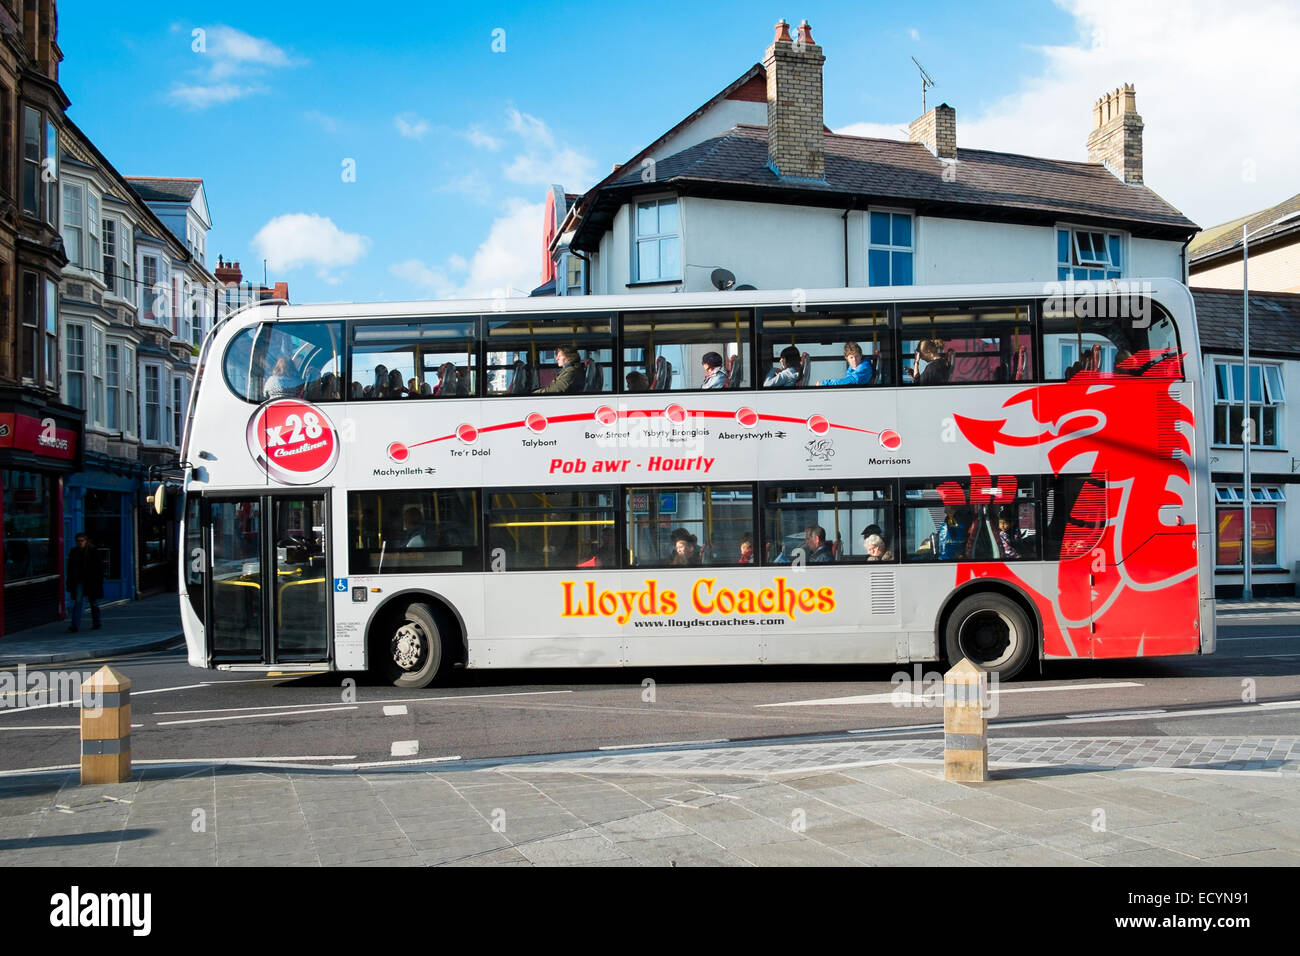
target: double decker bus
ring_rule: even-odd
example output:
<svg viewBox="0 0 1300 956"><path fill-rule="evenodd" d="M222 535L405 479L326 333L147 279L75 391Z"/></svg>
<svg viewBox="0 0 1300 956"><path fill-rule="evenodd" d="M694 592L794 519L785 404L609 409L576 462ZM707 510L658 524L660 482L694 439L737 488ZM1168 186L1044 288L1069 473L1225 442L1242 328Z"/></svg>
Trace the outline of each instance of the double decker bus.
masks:
<svg viewBox="0 0 1300 956"><path fill-rule="evenodd" d="M776 291L351 305L257 305L222 322L204 342L184 439L185 497L180 592L189 663L201 668L375 671L400 686L427 687L455 668L550 668L779 663L903 663L968 658L1006 679L1039 659L1098 659L1210 653L1214 647L1211 507L1197 331L1190 293L1173 279L1088 286L1003 285Z"/></svg>

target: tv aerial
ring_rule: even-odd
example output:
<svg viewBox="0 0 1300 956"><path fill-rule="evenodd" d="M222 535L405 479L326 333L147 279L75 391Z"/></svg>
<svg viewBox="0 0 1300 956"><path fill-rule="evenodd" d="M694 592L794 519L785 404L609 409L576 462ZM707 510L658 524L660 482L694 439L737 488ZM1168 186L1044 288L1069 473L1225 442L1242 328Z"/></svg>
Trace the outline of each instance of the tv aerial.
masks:
<svg viewBox="0 0 1300 956"><path fill-rule="evenodd" d="M922 116L927 112L926 99L926 92L928 87L938 86L937 84L926 70L914 56L910 58L919 71L922 79Z"/></svg>
<svg viewBox="0 0 1300 956"><path fill-rule="evenodd" d="M730 289L735 285L736 281L734 274L724 268L717 268L712 271L710 279L714 287L719 291L725 291Z"/></svg>

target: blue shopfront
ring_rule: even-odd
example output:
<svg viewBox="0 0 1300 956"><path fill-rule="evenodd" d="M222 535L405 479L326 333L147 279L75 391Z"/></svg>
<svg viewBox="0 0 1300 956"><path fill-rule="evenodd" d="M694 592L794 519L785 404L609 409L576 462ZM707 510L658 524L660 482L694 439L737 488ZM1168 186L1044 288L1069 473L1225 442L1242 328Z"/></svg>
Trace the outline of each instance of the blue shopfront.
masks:
<svg viewBox="0 0 1300 956"><path fill-rule="evenodd" d="M143 467L135 463L87 452L83 471L70 476L65 483L64 504L64 532L66 540L71 541L77 533L86 533L104 568L104 602L130 600L136 596L137 583L135 514L142 486Z"/></svg>

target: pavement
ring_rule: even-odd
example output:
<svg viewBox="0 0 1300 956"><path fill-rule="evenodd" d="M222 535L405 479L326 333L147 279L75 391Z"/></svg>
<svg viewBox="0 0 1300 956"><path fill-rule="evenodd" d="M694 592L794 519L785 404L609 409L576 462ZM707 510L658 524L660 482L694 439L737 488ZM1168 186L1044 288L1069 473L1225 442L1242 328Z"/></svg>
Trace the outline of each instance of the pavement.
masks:
<svg viewBox="0 0 1300 956"><path fill-rule="evenodd" d="M342 865L425 866L713 866L1300 866L1300 738L1155 738L1019 739L990 742L991 781L977 785L945 782L939 742L900 740L621 752L367 770L243 764L184 764L137 766L129 783L80 787L75 771L0 774L0 866Z"/></svg>
<svg viewBox="0 0 1300 956"><path fill-rule="evenodd" d="M176 594L163 594L101 608L102 628L92 631L89 609L83 606L82 628L76 633L69 632L67 620L26 629L0 638L0 668L24 664L28 666L117 656L168 647L182 638L178 599Z"/></svg>
<svg viewBox="0 0 1300 956"><path fill-rule="evenodd" d="M408 766L323 768L261 763L137 763L128 783L80 787L75 770L0 773L0 866L128 866L215 865L660 866L1300 866L1300 737L1174 737L991 738L989 782L962 785L943 780L941 741L889 738L747 746L669 747L444 763L413 761ZM165 618L164 608L137 601L100 632L32 634L0 640L2 654L123 653L174 640L175 628L140 631L145 611ZM1291 609L1280 602L1253 602L1264 613Z"/></svg>

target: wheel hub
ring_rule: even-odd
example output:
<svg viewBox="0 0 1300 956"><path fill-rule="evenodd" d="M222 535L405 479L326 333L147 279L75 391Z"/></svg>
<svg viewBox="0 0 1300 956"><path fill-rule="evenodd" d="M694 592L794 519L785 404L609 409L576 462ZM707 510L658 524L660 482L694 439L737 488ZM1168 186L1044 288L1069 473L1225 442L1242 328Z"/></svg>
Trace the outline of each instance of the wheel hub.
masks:
<svg viewBox="0 0 1300 956"><path fill-rule="evenodd" d="M391 643L392 658L395 664L404 671L413 671L417 669L425 654L427 642L422 630L415 624L409 622L398 629Z"/></svg>
<svg viewBox="0 0 1300 956"><path fill-rule="evenodd" d="M980 610L968 617L961 625L958 636L959 646L962 654L973 662L985 667L996 666L1008 660L1016 648L1018 637L1014 624L1000 612L993 610Z"/></svg>

